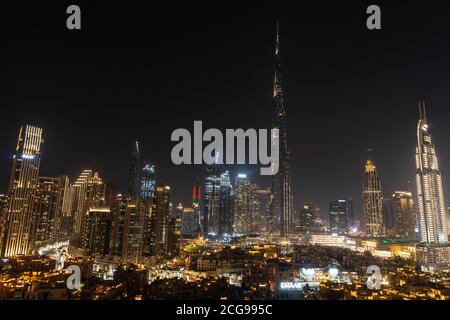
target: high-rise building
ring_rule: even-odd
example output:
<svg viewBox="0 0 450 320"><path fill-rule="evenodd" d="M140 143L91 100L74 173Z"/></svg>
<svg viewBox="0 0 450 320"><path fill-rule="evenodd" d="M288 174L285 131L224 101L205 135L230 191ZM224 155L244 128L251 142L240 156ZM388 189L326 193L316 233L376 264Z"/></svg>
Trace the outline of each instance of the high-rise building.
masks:
<svg viewBox="0 0 450 320"><path fill-rule="evenodd" d="M421 241L427 244L448 244L447 223L447 216L442 183L442 179L435 146L432 141L432 137L430 132L424 103L420 103L420 118L418 122L417 129L416 164L417 171L416 174L418 205L420 224L420 237Z"/></svg>
<svg viewBox="0 0 450 320"><path fill-rule="evenodd" d="M447 229L448 235L450 238L450 205L448 208L447 224Z"/></svg>
<svg viewBox="0 0 450 320"><path fill-rule="evenodd" d="M123 230L122 253L121 255L122 259L122 263L131 263L136 264L140 262L142 254L143 238L143 209L140 203L135 201L131 197L127 202L125 209L124 225Z"/></svg>
<svg viewBox="0 0 450 320"><path fill-rule="evenodd" d="M4 194L0 194L0 215L3 215L7 208L8 204L8 196Z"/></svg>
<svg viewBox="0 0 450 320"><path fill-rule="evenodd" d="M394 236L397 232L397 215L395 206L394 199L388 198L383 197L382 201L383 215L383 221L386 235Z"/></svg>
<svg viewBox="0 0 450 320"><path fill-rule="evenodd" d="M144 235L143 228L144 223L143 222L144 218L142 204L131 197L123 194L118 194L115 198L115 202L113 206L112 219L112 235L110 251L112 255L121 257L121 262L125 264L130 263L136 264L140 262L143 252Z"/></svg>
<svg viewBox="0 0 450 320"><path fill-rule="evenodd" d="M33 201L33 206L32 221L30 235L30 242L47 241L54 241L59 239L62 219L64 211L64 201L66 193L69 192L68 185L68 176L61 176L59 177L39 177L38 185L35 194Z"/></svg>
<svg viewBox="0 0 450 320"><path fill-rule="evenodd" d="M128 195L134 199L138 199L140 197L141 189L141 184L140 179L141 175L140 154L139 146L138 141L136 141L134 150L131 152L129 165L128 188Z"/></svg>
<svg viewBox="0 0 450 320"><path fill-rule="evenodd" d="M124 237L125 219L127 212L127 206L131 200L123 194L118 194L115 198L112 211L113 216L112 235L111 250L111 254L115 256L122 256L122 249L124 245Z"/></svg>
<svg viewBox="0 0 450 320"><path fill-rule="evenodd" d="M287 109L284 102L282 80L280 47L278 22L277 29L275 55L275 71L273 85L274 122L273 127L278 130L279 138L279 171L273 176L272 185L271 223L273 233L283 236L287 236L294 233L293 211L293 199L291 191L291 187L288 144L287 135Z"/></svg>
<svg viewBox="0 0 450 320"><path fill-rule="evenodd" d="M167 254L168 246L168 225L170 213L170 187L166 185L158 185L156 188L155 202L154 204L152 222L152 241L154 249L153 251L155 256L159 256Z"/></svg>
<svg viewBox="0 0 450 320"><path fill-rule="evenodd" d="M202 192L201 185L197 182L196 182L193 187L192 202L192 208L196 216L195 220L196 220L197 227L196 228L198 232L204 233L202 227L203 226L202 221Z"/></svg>
<svg viewBox="0 0 450 320"><path fill-rule="evenodd" d="M83 170L81 174L72 187L72 224L73 228L71 234L74 241L81 242L84 219L90 207L102 207L105 203L105 193L106 187L104 183L97 172L93 172L92 170Z"/></svg>
<svg viewBox="0 0 450 320"><path fill-rule="evenodd" d="M315 207L310 203L309 203L304 204L304 205L300 211L299 220L299 230L300 234L304 234L310 232L314 227L316 212Z"/></svg>
<svg viewBox="0 0 450 320"><path fill-rule="evenodd" d="M235 183L234 216L234 232L237 234L248 234L254 232L252 224L254 220L252 215L254 212L253 208L255 203L254 198L254 194L255 186L247 175L243 174L239 174L235 179Z"/></svg>
<svg viewBox="0 0 450 320"><path fill-rule="evenodd" d="M145 164L141 172L140 181L141 186L140 191L140 195L141 207L143 208L144 222L143 231L144 229L143 242L143 256L152 256L152 247L151 243L152 231L152 215L153 205L155 194L155 188L156 184L155 175L155 166L150 164Z"/></svg>
<svg viewBox="0 0 450 320"><path fill-rule="evenodd" d="M6 217L6 214L8 206L9 200L8 201L8 196L3 194L0 194L0 255L1 253L2 244L4 237L4 229Z"/></svg>
<svg viewBox="0 0 450 320"><path fill-rule="evenodd" d="M113 216L109 207L101 207L99 208L90 208L86 215L86 219L83 230L83 247L86 255L96 255L103 256L109 254L110 250L110 243L112 234Z"/></svg>
<svg viewBox="0 0 450 320"><path fill-rule="evenodd" d="M337 199L339 200L334 200L329 203L330 230L332 234L343 235L347 234L348 232L347 215L348 217L348 208L347 199Z"/></svg>
<svg viewBox="0 0 450 320"><path fill-rule="evenodd" d="M2 247L2 256L8 257L27 253L29 246L32 213L33 211L33 199L38 185L38 181L43 140L42 137L42 129L34 126L24 125L20 129L16 150L13 160L8 193L9 202L6 214L4 236Z"/></svg>
<svg viewBox="0 0 450 320"><path fill-rule="evenodd" d="M373 161L370 159L366 161L364 174L363 193L363 210L365 221L365 231L368 237L379 237L385 235L385 231L383 219L383 211L382 198L381 185L376 166Z"/></svg>
<svg viewBox="0 0 450 320"><path fill-rule="evenodd" d="M182 213L181 220L181 236L187 237L191 237L196 235L199 231L199 222L198 217L199 217L195 210L192 208L184 208Z"/></svg>
<svg viewBox="0 0 450 320"><path fill-rule="evenodd" d="M202 218L202 228L205 235L210 234L214 235L219 233L219 226L220 190L220 179L217 172L215 165L207 167L207 175L205 179L204 189L204 193L203 206L204 206Z"/></svg>
<svg viewBox="0 0 450 320"><path fill-rule="evenodd" d="M57 233L54 237L56 236L57 240L65 240L70 239L72 231L72 219L73 197L73 187L70 183L69 176L59 176L59 187L61 195L60 204L61 205L60 209Z"/></svg>
<svg viewBox="0 0 450 320"><path fill-rule="evenodd" d="M395 191L392 197L393 204L395 209L397 225L397 233L402 236L410 238L416 238L416 234L415 227L416 229L415 208L412 193L405 191Z"/></svg>
<svg viewBox="0 0 450 320"><path fill-rule="evenodd" d="M143 168L142 169L140 176L140 197L141 199L153 201L155 190L155 166L150 164L145 164Z"/></svg>
<svg viewBox="0 0 450 320"><path fill-rule="evenodd" d="M171 257L175 257L179 255L180 246L181 224L181 216L177 217L173 217L169 219L167 229L167 254Z"/></svg>
<svg viewBox="0 0 450 320"><path fill-rule="evenodd" d="M253 219L252 223L254 232L259 233L265 233L269 232L270 228L270 212L271 192L271 188L258 188L254 190L254 205L252 209L252 219Z"/></svg>
<svg viewBox="0 0 450 320"><path fill-rule="evenodd" d="M142 254L145 256L152 256L154 247L152 236L152 231L153 203L155 199L155 189L156 185L155 174L155 166L147 163L142 169L140 179L141 183L140 196L141 205L144 211L144 227L143 225L144 233L144 241L142 249Z"/></svg>
<svg viewBox="0 0 450 320"><path fill-rule="evenodd" d="M346 212L347 210L347 226L352 229L356 227L354 211L353 198L351 197L346 197L346 201L347 207Z"/></svg>
<svg viewBox="0 0 450 320"><path fill-rule="evenodd" d="M234 192L228 170L220 175L219 180L219 217L218 234L222 236L230 236L233 234L234 214Z"/></svg>

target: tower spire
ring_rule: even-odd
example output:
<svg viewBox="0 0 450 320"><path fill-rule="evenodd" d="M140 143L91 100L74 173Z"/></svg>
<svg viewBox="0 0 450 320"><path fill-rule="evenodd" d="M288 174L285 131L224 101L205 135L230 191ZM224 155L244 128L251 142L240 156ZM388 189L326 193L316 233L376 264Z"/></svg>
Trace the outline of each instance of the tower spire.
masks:
<svg viewBox="0 0 450 320"><path fill-rule="evenodd" d="M278 55L279 53L280 46L279 35L279 21L277 21L276 24L276 45L275 54Z"/></svg>
<svg viewBox="0 0 450 320"><path fill-rule="evenodd" d="M426 120L426 111L425 102L424 100L420 102L419 103L420 119L422 119Z"/></svg>

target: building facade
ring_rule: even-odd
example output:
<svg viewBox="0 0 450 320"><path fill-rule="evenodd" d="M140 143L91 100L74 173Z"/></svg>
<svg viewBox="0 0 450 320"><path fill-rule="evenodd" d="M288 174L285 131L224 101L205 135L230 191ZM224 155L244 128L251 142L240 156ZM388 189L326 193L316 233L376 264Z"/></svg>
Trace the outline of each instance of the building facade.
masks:
<svg viewBox="0 0 450 320"><path fill-rule="evenodd" d="M372 160L367 160L364 170L363 197L363 210L365 221L365 231L367 236L372 237L380 237L385 235L385 228L383 218L383 214L382 195L380 179L378 175L376 166Z"/></svg>
<svg viewBox="0 0 450 320"><path fill-rule="evenodd" d="M271 224L272 228L271 232L279 235L283 237L294 234L294 225L293 216L294 212L293 207L293 199L292 195L291 184L288 143L287 136L287 110L284 101L282 78L281 57L278 24L277 22L277 29L275 55L275 67L273 87L274 121L273 128L278 129L279 147L279 168L277 173L273 175L272 184Z"/></svg>
<svg viewBox="0 0 450 320"><path fill-rule="evenodd" d="M332 234L343 235L347 234L348 232L347 218L348 214L348 205L346 199L337 199L339 200L334 200L329 203L330 230Z"/></svg>
<svg viewBox="0 0 450 320"><path fill-rule="evenodd" d="M33 209L33 200L38 186L38 182L43 140L42 137L42 129L29 125L24 125L20 129L16 150L13 159L8 194L9 202L5 217L4 233L4 237L1 250L2 256L8 257L27 253L29 247Z"/></svg>
<svg viewBox="0 0 450 320"><path fill-rule="evenodd" d="M410 238L416 238L417 235L416 230L416 212L413 197L411 192L403 191L395 191L392 197L393 205L395 210L396 216L396 221L397 233L402 236Z"/></svg>
<svg viewBox="0 0 450 320"><path fill-rule="evenodd" d="M435 146L432 141L432 137L430 132L424 103L420 103L420 118L418 122L417 129L416 162L416 172L417 192L420 228L420 241L429 244L444 244L448 243L447 225L447 216L442 183L442 179Z"/></svg>

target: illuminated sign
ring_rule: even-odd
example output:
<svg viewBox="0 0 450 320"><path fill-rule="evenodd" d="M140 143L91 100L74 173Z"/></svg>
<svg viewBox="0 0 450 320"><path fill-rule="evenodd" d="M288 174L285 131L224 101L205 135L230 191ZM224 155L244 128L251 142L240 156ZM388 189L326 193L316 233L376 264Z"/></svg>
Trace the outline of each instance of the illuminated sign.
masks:
<svg viewBox="0 0 450 320"><path fill-rule="evenodd" d="M285 290L302 290L304 284L300 282L281 282L280 285L280 289Z"/></svg>

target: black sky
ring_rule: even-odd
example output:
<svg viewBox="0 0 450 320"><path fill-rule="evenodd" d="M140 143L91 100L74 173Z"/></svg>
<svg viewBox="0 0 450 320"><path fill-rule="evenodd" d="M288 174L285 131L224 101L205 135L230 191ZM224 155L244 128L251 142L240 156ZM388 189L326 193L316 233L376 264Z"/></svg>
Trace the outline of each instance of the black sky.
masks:
<svg viewBox="0 0 450 320"><path fill-rule="evenodd" d="M362 170L368 147L374 148L374 157L382 180L383 194L388 197L396 189L415 188L414 146L419 99L426 99L429 118L447 190L450 183L449 109L450 95L450 14L443 1L411 2L376 1L382 10L382 30L370 31L366 28L366 7L373 2L360 1L318 2L287 7L273 3L248 2L245 7L241 4L194 2L159 6L129 1L125 4L102 2L86 4L74 1L82 8L82 31L68 31L65 26L65 9L71 2L25 5L4 11L8 18L0 57L2 61L0 137L0 191L6 191L11 161L20 124L28 123L43 127L46 141L41 169L42 175L69 174L73 180L83 168L92 168L122 188L126 182L129 153L135 140L139 140L144 158L157 166L159 181L173 185L173 202L188 203L191 189L196 177L203 178L204 167L173 166L170 161L170 133L177 128L192 128L194 120L203 120L204 127L227 128L270 128L272 113L271 98L275 21L280 20L285 95L289 116L289 138L295 207L299 208L305 200L317 203L325 216L329 200L346 195L352 195L356 201L356 212L360 211ZM243 171L258 176L259 167L231 168L233 175Z"/></svg>

